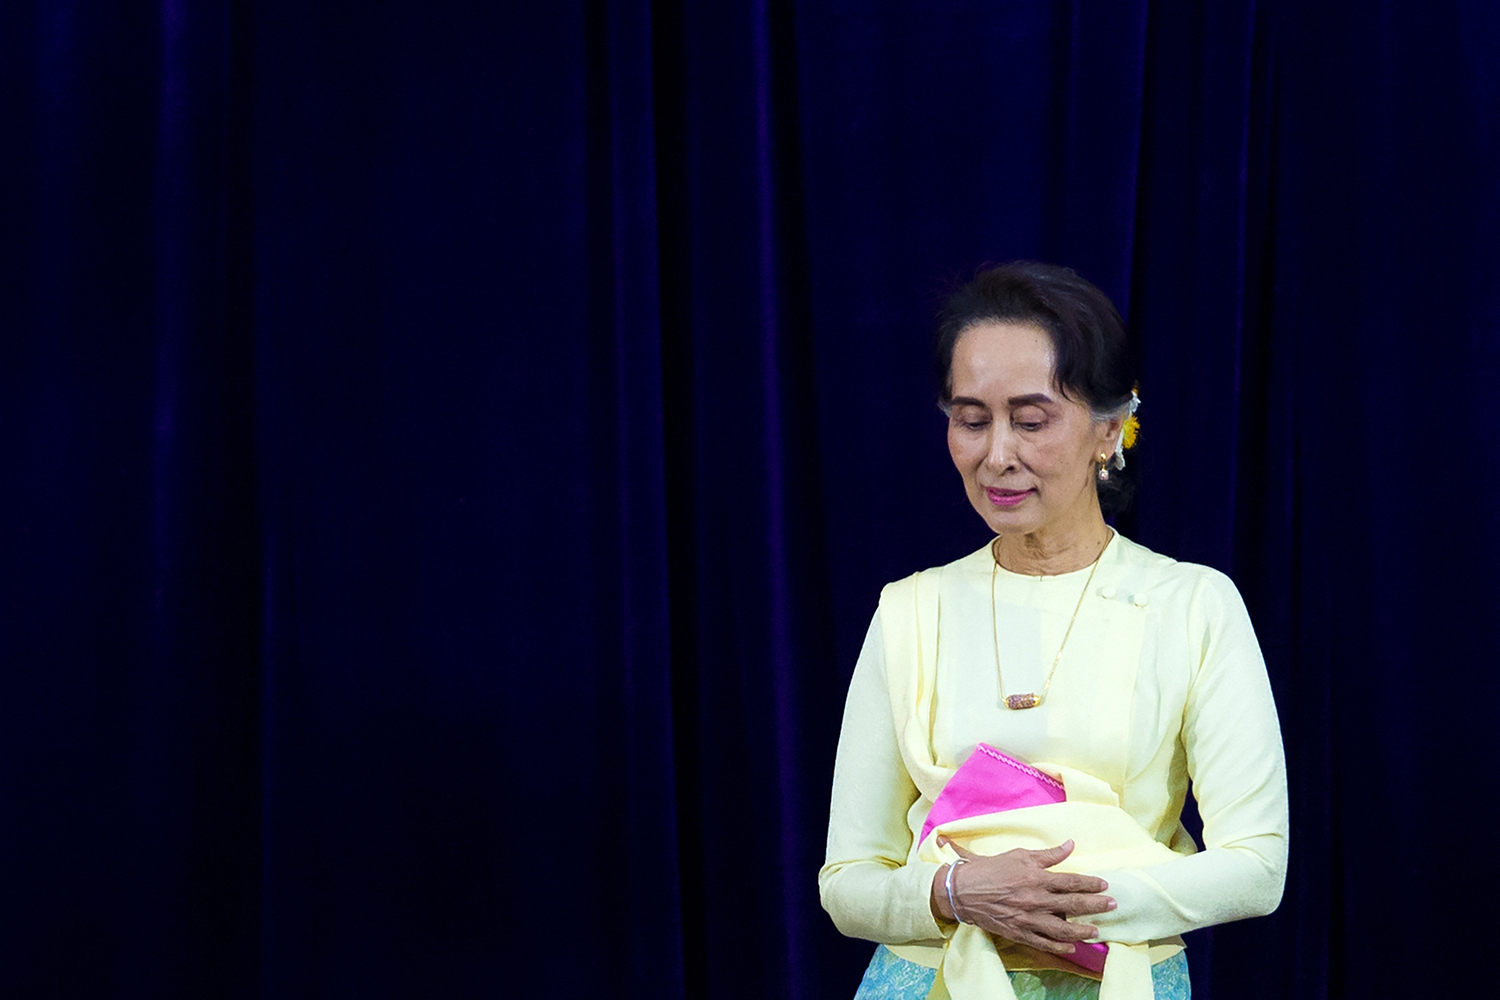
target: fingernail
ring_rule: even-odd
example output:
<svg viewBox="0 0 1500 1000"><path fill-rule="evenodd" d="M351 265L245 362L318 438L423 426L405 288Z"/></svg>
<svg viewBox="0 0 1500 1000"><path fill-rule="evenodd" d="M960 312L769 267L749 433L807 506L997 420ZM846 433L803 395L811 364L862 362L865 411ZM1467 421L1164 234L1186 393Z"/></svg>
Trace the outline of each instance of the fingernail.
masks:
<svg viewBox="0 0 1500 1000"><path fill-rule="evenodd" d="M1100 892L1107 891L1110 885L1105 880L1101 880L1102 884L1103 882Z"/></svg>
<svg viewBox="0 0 1500 1000"><path fill-rule="evenodd" d="M1107 901L1107 909L1111 911L1117 909L1117 903L1115 899L1109 898Z"/></svg>

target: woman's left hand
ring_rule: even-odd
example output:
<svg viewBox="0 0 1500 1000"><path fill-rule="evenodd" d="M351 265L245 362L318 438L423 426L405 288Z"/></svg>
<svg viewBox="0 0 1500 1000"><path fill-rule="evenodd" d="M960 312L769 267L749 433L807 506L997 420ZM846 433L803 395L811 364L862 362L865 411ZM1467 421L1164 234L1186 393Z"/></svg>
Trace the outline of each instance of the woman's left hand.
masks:
<svg viewBox="0 0 1500 1000"><path fill-rule="evenodd" d="M1016 849L992 856L977 855L948 839L964 863L952 873L956 918L1006 939L1064 956L1075 952L1075 943L1095 937L1098 930L1091 925L1071 922L1066 917L1085 916L1114 910L1116 901L1101 894L1109 887L1103 879L1088 875L1048 871L1071 855L1074 847L1072 840L1043 851ZM934 880L934 904L941 906L947 899L939 900Z"/></svg>

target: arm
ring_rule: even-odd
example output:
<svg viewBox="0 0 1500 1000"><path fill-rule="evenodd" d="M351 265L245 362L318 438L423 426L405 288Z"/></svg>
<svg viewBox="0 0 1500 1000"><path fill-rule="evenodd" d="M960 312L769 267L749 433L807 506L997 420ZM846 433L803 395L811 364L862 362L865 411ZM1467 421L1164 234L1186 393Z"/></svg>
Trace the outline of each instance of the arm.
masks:
<svg viewBox="0 0 1500 1000"><path fill-rule="evenodd" d="M835 766L825 864L818 876L822 904L842 934L892 944L943 939L945 931L933 914L930 901L935 876L942 866L920 862L906 863L913 839L906 815L919 796L900 756L887 686L880 621L877 612L857 662L847 698Z"/></svg>
<svg viewBox="0 0 1500 1000"><path fill-rule="evenodd" d="M1194 590L1188 616L1190 648L1198 663L1184 709L1181 737L1202 819L1205 851L1150 867L1096 873L1108 881L1119 908L1094 920L1104 940L1141 941L1162 938L1209 925L1273 912L1280 900L1285 877L1288 824L1286 774L1278 721L1267 674L1248 616L1233 584L1220 574L1206 573Z"/></svg>
<svg viewBox="0 0 1500 1000"><path fill-rule="evenodd" d="M908 813L919 796L899 752L887 684L879 616L877 612L852 678L836 760L826 862L819 876L821 902L843 934L891 944L939 941L957 926L944 881L949 866L907 860L913 842ZM1062 921L1057 913L1079 916L1099 912L1115 904L1100 893L1106 885L1095 877L1046 871L1072 853L1071 843L1048 851L1014 850L995 857L978 857L955 845L955 849L970 861L954 872L954 889L964 920L1011 939L1065 955L1073 950L1072 942L1093 936L1093 927Z"/></svg>

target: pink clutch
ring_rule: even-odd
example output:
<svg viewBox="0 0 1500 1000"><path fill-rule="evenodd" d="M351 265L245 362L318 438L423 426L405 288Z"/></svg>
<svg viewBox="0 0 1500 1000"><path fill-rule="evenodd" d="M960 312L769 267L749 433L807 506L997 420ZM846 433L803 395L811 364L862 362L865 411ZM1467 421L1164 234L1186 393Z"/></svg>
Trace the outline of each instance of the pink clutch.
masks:
<svg viewBox="0 0 1500 1000"><path fill-rule="evenodd" d="M959 819L1033 806L1066 801L1064 785L1054 778L981 742L949 780L937 797L922 828L920 840L924 841L935 827ZM1102 976L1107 949L1104 943L1078 941L1074 955L1057 956Z"/></svg>

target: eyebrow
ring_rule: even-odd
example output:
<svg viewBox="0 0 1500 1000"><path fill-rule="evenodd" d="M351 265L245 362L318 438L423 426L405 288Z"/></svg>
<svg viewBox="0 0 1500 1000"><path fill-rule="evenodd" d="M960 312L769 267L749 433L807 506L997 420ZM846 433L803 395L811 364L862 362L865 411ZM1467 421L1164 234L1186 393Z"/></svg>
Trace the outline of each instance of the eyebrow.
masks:
<svg viewBox="0 0 1500 1000"><path fill-rule="evenodd" d="M1007 402L1008 406L1013 409L1028 405L1040 405L1054 403L1053 398L1044 393L1033 393L1009 398ZM951 401L952 407L967 406L973 406L987 408L987 404L981 400L971 397L955 396Z"/></svg>
<svg viewBox="0 0 1500 1000"><path fill-rule="evenodd" d="M1043 405L1053 403L1053 398L1044 393L1034 393L1009 398L1008 403L1012 409L1030 405Z"/></svg>

